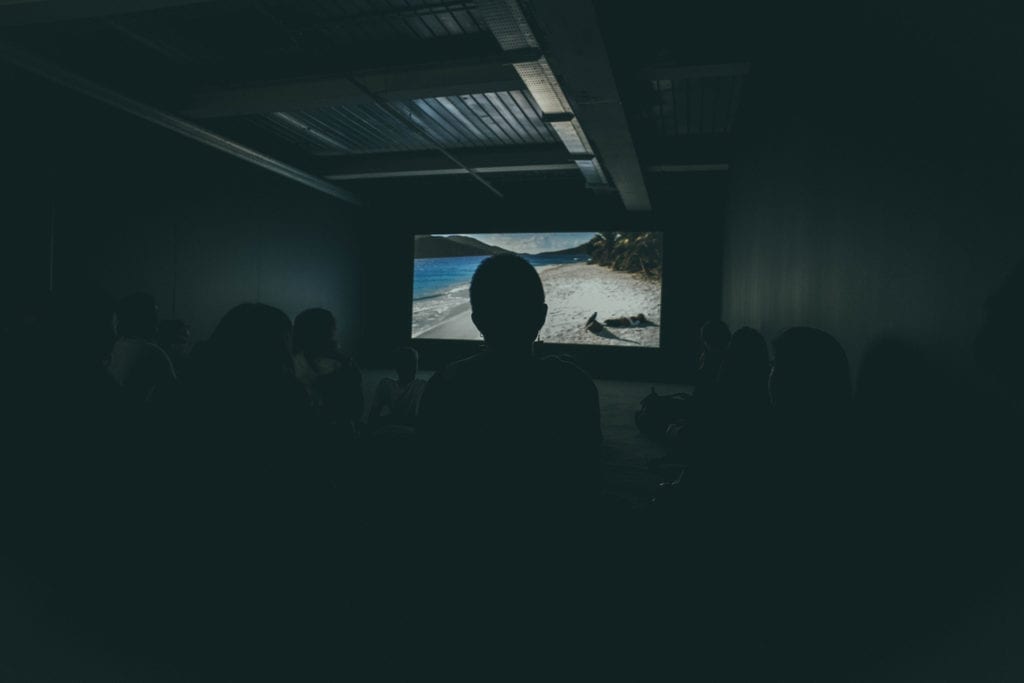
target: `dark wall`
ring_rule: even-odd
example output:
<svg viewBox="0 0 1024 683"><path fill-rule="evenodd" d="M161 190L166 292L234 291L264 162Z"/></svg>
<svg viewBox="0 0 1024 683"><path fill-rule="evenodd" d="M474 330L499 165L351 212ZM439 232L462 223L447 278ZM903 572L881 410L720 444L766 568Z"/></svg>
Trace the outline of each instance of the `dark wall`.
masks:
<svg viewBox="0 0 1024 683"><path fill-rule="evenodd" d="M1000 17L977 10L941 15L941 8L926 12L865 7L855 15L820 17L821 23L794 22L790 30L772 33L790 52L769 54L754 65L741 117L739 153L732 172L726 234L723 287L724 318L734 325L750 325L771 336L792 325L816 325L837 335L855 365L873 342L885 336L905 341L925 351L936 362L962 376L972 372L971 344L982 318L983 302L1024 254L1023 209L1019 200L1024 174L1017 121L1022 110L1019 89L1006 88L1017 67L1002 53L1014 49Z"/></svg>
<svg viewBox="0 0 1024 683"><path fill-rule="evenodd" d="M362 237L362 252L367 268L367 289L373 292L371 307L366 313L367 363L386 366L391 349L410 343L413 235L434 232L527 232L605 230L662 230L665 234L665 271L663 279L662 350L578 346L570 347L547 345L545 352L570 353L595 376L611 378L685 380L691 376L697 354L697 330L702 321L719 314L721 287L721 235L727 176L720 174L675 174L649 180L658 210L650 214L625 214L617 197L588 192L578 174L529 180L492 180L505 196L499 199L470 178L422 179L352 186L365 198L373 219ZM433 368L476 351L479 342L416 340L424 367Z"/></svg>
<svg viewBox="0 0 1024 683"><path fill-rule="evenodd" d="M49 278L49 240L52 215L54 248L53 286L60 291L94 283L114 297L145 290L156 297L163 316L181 318L192 325L194 339L205 339L228 308L244 301L257 301L280 307L291 317L310 305L327 307L338 317L342 344L355 347L360 326L360 277L356 228L362 212L347 204L106 107L14 75L10 81L24 96L6 98L15 105L5 114L4 145L15 152L5 155L5 179L13 179L5 214L4 247L5 296L15 298L33 290L46 290Z"/></svg>
<svg viewBox="0 0 1024 683"><path fill-rule="evenodd" d="M53 166L49 158L54 146L48 142L46 135L36 129L37 107L24 99L14 96L17 90L11 90L13 76L0 68L0 86L5 88L4 106L0 107L0 138L2 142L2 161L0 165L0 194L2 205L0 209L0 300L5 311L16 309L27 292L43 292L48 289L50 278L50 233L53 204Z"/></svg>

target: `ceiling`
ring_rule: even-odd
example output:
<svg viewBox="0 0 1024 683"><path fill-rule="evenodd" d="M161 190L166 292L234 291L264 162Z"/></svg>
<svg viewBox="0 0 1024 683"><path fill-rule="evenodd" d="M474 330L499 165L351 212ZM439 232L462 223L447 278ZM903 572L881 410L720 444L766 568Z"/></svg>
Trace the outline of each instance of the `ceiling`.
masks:
<svg viewBox="0 0 1024 683"><path fill-rule="evenodd" d="M352 202L409 179L449 179L464 191L503 194L503 187L530 179L575 184L606 197L615 195L627 211L644 212L652 209L648 187L656 174L713 173L728 169L732 134L750 65L748 57L720 40L708 42L695 28L665 34L664 21L627 3L584 0L466 0L30 0L0 4L0 57L46 78Z"/></svg>

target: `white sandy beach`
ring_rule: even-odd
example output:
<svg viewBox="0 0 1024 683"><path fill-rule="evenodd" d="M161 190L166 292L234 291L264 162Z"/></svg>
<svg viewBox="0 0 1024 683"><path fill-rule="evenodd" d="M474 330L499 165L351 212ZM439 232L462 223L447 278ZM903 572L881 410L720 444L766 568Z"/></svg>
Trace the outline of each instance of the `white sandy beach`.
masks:
<svg viewBox="0 0 1024 683"><path fill-rule="evenodd" d="M556 344L590 344L638 347L658 347L660 338L661 304L661 283L635 274L619 272L602 266L579 263L539 267L549 309L547 321L540 334L541 341ZM478 340L482 337L472 323L470 309L460 306L443 320L415 335L422 338ZM585 330L584 324L595 311L599 321L622 316L634 316L641 313L653 324L643 327L607 328L599 335Z"/></svg>

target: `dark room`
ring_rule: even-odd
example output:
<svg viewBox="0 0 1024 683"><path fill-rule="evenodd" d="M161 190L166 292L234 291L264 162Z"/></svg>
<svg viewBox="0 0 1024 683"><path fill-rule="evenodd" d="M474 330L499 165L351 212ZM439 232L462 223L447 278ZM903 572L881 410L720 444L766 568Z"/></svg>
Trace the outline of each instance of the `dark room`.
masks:
<svg viewBox="0 0 1024 683"><path fill-rule="evenodd" d="M0 0L0 298L0 352L5 360L0 448L0 682L93 682L538 680L837 681L852 683L1024 680L1024 131L1024 16L1007 3L541 0Z"/></svg>

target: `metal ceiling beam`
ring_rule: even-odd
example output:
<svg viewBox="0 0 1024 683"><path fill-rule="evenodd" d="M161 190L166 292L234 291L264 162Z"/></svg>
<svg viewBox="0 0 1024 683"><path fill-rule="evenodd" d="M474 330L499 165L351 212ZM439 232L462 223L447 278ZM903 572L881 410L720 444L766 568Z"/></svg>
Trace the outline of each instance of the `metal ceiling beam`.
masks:
<svg viewBox="0 0 1024 683"><path fill-rule="evenodd" d="M410 170L412 169L373 172L369 171L333 174L327 177L332 180L360 180L457 175L470 175L470 170L458 167ZM578 168L572 161L562 163L530 164L473 168L471 172L481 174L516 173L524 173L574 171Z"/></svg>
<svg viewBox="0 0 1024 683"><path fill-rule="evenodd" d="M540 54L536 59L519 61L515 66L519 76L544 115L544 120L550 125L569 153L575 155L575 163L591 189L609 189L610 185L600 161L595 157L593 149L575 114L544 56ZM539 43L518 0L477 0L479 14L506 54L539 49Z"/></svg>
<svg viewBox="0 0 1024 683"><path fill-rule="evenodd" d="M442 175L467 174L467 170L437 152L402 152L394 153L326 157L321 158L318 170L320 174L330 179L402 177L424 175ZM577 168L565 148L558 144L544 145L522 145L481 149L466 149L457 151L459 162L479 173L492 173L571 170Z"/></svg>
<svg viewBox="0 0 1024 683"><path fill-rule="evenodd" d="M0 2L0 27L7 27L75 20L100 18L194 4L211 2L213 0L16 0L12 2Z"/></svg>
<svg viewBox="0 0 1024 683"><path fill-rule="evenodd" d="M347 202L359 205L359 200L355 195L331 182L233 141L207 129L122 94L12 45L0 41L0 58L52 83L79 93L124 112L194 140L200 143Z"/></svg>
<svg viewBox="0 0 1024 683"><path fill-rule="evenodd" d="M180 111L185 116L198 119L289 111L372 102L374 98L352 83L353 77L374 94L390 101L405 101L427 97L438 97L517 90L523 87L515 69L506 57L493 61L408 67L396 69L366 71L326 77L272 82L195 93Z"/></svg>
<svg viewBox="0 0 1024 683"><path fill-rule="evenodd" d="M331 180L365 179L452 175L465 175L468 171L435 152L394 152L377 154L321 156L317 173ZM545 144L459 150L458 159L477 173L516 173L576 170L575 159L559 144ZM728 170L729 163L691 163L681 160L658 163L644 167L648 173L718 172Z"/></svg>
<svg viewBox="0 0 1024 683"><path fill-rule="evenodd" d="M626 209L630 211L650 211L651 205L641 167L591 0L565 0L550 2L541 0L529 3L530 14L538 41L556 78L570 101L572 109L619 193Z"/></svg>

